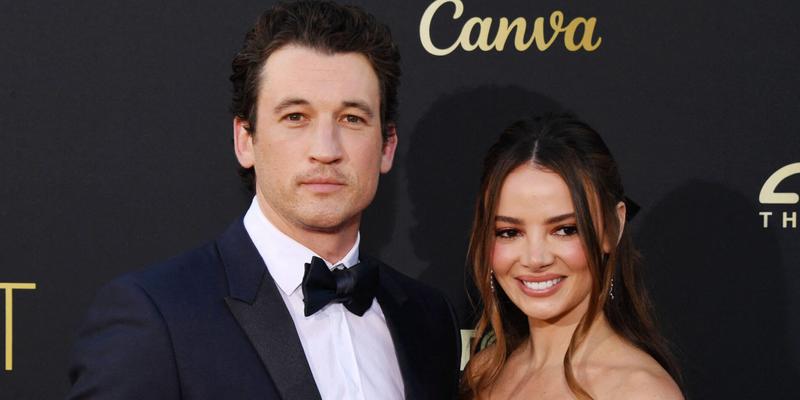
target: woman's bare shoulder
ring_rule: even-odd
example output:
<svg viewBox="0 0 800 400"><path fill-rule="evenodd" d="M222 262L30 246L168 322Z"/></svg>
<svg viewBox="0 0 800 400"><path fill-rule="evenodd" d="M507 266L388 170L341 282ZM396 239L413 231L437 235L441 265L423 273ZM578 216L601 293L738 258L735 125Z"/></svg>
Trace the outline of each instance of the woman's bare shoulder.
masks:
<svg viewBox="0 0 800 400"><path fill-rule="evenodd" d="M610 395L608 398L622 400L685 400L678 386L669 374L664 371L654 371L646 368L642 368L629 371L627 371L627 376L619 380L620 383Z"/></svg>
<svg viewBox="0 0 800 400"><path fill-rule="evenodd" d="M614 362L604 368L601 376L596 378L607 383L598 385L603 387L605 395L600 397L617 400L683 400L684 398L679 387L672 377L658 362L645 352L630 345L615 353Z"/></svg>

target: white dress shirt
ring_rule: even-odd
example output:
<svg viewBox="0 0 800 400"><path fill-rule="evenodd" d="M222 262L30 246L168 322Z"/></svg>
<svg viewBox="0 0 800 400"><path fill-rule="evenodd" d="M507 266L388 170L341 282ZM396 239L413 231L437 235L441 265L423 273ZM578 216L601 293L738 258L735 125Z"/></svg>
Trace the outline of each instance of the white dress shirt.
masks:
<svg viewBox="0 0 800 400"><path fill-rule="evenodd" d="M313 376L323 400L336 399L404 399L404 387L392 340L383 313L377 300L373 300L372 306L360 317L351 313L341 303L331 303L310 317L304 315L303 293L300 287L304 273L304 264L310 262L315 253L278 230L263 214L255 197L244 218L244 225L275 282L293 320ZM330 269L341 264L348 268L358 263L360 232L354 245L343 259L333 263L325 260Z"/></svg>

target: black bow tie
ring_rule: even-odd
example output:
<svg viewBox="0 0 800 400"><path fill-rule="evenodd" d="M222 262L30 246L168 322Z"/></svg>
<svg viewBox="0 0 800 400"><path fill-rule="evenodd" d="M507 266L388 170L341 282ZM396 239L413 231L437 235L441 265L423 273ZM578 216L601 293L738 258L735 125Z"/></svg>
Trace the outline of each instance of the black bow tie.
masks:
<svg viewBox="0 0 800 400"><path fill-rule="evenodd" d="M349 268L330 270L323 259L314 256L310 263L305 263L305 272L301 286L305 304L304 313L306 317L312 315L330 303L335 302L342 303L351 313L361 316L369 309L375 296L378 280L378 269L369 263L363 262Z"/></svg>

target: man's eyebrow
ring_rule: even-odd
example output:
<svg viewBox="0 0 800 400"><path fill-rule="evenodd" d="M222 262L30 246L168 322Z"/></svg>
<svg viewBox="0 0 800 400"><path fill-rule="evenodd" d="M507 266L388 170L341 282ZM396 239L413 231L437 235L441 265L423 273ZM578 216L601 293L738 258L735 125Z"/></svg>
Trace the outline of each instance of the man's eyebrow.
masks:
<svg viewBox="0 0 800 400"><path fill-rule="evenodd" d="M548 224L552 224L564 221L573 218L575 218L575 214L574 212L570 212L565 214L554 216L547 219L546 222Z"/></svg>
<svg viewBox="0 0 800 400"><path fill-rule="evenodd" d="M354 100L349 100L347 101L343 101L342 104L343 108L356 108L360 110L366 114L368 118L374 118L374 112L370 106L366 103L362 101Z"/></svg>
<svg viewBox="0 0 800 400"><path fill-rule="evenodd" d="M504 222L513 224L520 225L522 224L522 220L512 217L500 215L498 215L494 218L496 222Z"/></svg>
<svg viewBox="0 0 800 400"><path fill-rule="evenodd" d="M289 98L282 100L279 104L274 107L273 111L275 114L279 114L287 108L297 105L306 105L311 104L307 100L300 98Z"/></svg>

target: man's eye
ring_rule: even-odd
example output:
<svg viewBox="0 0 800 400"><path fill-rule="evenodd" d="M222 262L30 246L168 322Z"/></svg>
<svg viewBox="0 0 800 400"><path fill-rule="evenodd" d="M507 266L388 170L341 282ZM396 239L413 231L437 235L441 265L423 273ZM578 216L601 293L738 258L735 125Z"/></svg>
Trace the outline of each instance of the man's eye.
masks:
<svg viewBox="0 0 800 400"><path fill-rule="evenodd" d="M497 229L495 232L495 236L499 238L512 238L518 236L519 236L520 232L516 229L505 228L503 229Z"/></svg>
<svg viewBox="0 0 800 400"><path fill-rule="evenodd" d="M353 124L357 124L362 122L365 120L364 119L358 116L350 114L351 115L345 115L343 119L344 119L345 122Z"/></svg>
<svg viewBox="0 0 800 400"><path fill-rule="evenodd" d="M556 235L561 236L570 236L578 234L578 230L576 226L569 225L571 226L565 226L558 228L555 232Z"/></svg>
<svg viewBox="0 0 800 400"><path fill-rule="evenodd" d="M283 118L289 121L295 122L299 122L303 120L303 115L300 113L292 113L288 114Z"/></svg>

